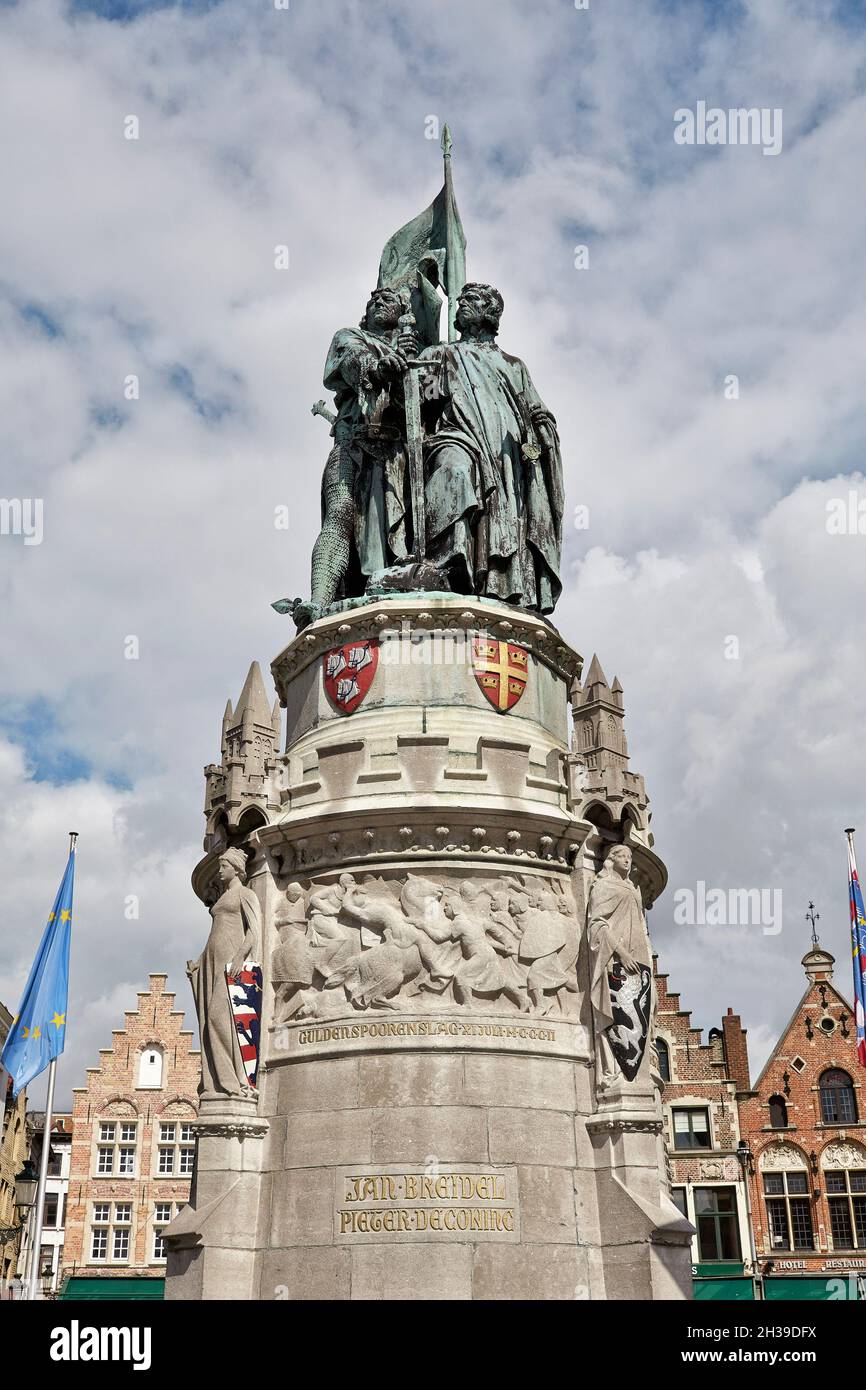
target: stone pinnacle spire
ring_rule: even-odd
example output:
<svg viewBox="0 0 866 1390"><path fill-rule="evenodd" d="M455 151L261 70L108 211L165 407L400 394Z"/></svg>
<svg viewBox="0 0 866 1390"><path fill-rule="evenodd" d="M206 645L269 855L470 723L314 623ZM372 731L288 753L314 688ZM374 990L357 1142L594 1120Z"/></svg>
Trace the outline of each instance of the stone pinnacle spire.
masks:
<svg viewBox="0 0 866 1390"><path fill-rule="evenodd" d="M251 828L266 823L271 813L279 809L279 799L272 785L270 774L279 752L281 720L279 702L271 706L258 662L253 661L250 666L239 698L235 706L228 700L222 722L220 765L212 764L205 769L206 787L205 812L207 819L206 848L211 849L228 842L229 833L238 828Z"/></svg>

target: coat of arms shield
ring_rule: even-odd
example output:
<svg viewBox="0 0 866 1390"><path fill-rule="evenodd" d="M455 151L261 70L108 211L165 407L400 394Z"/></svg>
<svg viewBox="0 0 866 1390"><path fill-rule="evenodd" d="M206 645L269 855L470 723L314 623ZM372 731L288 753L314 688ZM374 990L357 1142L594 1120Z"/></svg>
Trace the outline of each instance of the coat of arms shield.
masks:
<svg viewBox="0 0 866 1390"><path fill-rule="evenodd" d="M524 692L528 678L528 652L515 643L483 637L474 639L473 650L473 668L476 680L482 692L497 711L507 713L516 705Z"/></svg>
<svg viewBox="0 0 866 1390"><path fill-rule="evenodd" d="M323 672L325 689L332 702L341 713L350 714L358 708L370 689L378 663L379 643L374 639L365 639L344 644L325 653L323 657Z"/></svg>

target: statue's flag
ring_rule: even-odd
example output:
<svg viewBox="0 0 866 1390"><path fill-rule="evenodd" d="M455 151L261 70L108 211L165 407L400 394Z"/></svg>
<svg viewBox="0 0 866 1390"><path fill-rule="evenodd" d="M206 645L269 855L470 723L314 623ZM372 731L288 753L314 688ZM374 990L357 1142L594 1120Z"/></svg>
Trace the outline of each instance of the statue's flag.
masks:
<svg viewBox="0 0 866 1390"><path fill-rule="evenodd" d="M457 298L466 281L465 236L454 196L451 171L451 138L447 125L443 129L444 181L442 189L428 208L396 232L385 245L380 262L378 286L409 290L422 347L439 342L440 299L436 287L443 289L448 296L449 312L449 341L455 338L454 319Z"/></svg>
<svg viewBox="0 0 866 1390"><path fill-rule="evenodd" d="M853 842L853 829L846 832L848 842L849 896L851 924L857 1055L862 1066L866 1067L866 914L857 871Z"/></svg>
<svg viewBox="0 0 866 1390"><path fill-rule="evenodd" d="M63 1051L65 1042L75 853L73 841L64 875L32 966L17 1015L9 1031L0 1061L11 1076L13 1098Z"/></svg>

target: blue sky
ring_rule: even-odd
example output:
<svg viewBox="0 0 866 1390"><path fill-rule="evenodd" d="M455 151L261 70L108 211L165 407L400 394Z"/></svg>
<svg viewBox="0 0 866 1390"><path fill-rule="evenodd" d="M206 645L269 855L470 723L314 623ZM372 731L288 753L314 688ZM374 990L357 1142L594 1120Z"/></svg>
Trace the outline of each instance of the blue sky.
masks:
<svg viewBox="0 0 866 1390"><path fill-rule="evenodd" d="M14 1006L51 899L69 827L81 832L70 1041L61 1084L76 1082L151 971L165 969L187 1007L183 962L201 948L208 922L187 881L200 852L203 765L218 755L221 712L255 658L264 669L292 632L269 602L305 590L328 433L310 414L331 332L358 319L387 236L429 202L441 178L438 145L424 136L428 116L449 121L470 278L495 282L505 295L502 346L522 356L561 426L569 512L589 506L589 531L566 527L565 590L555 620L574 646L622 679L633 766L646 775L671 888L651 914L655 946L696 1021L710 1027L729 1004L745 1016L756 1068L800 991L810 897L847 991L844 825L863 821L866 762L859 735L866 537L827 535L826 503L864 487L864 197L866 22L863 5L765 0L736 4L593 0L583 13L566 0L443 0L435 7L292 0L287 12L262 4L103 6L27 0L0 8L0 122L0 177L10 205L1 227L0 440L6 495L45 499L45 542L0 536L0 588L6 657L0 678L0 845L7 930L0 958L0 998ZM784 889L783 931L674 927L673 891L696 883ZM709 104L783 109L783 151L674 144L674 111ZM290 533L273 528L275 506L292 506ZM274 269L274 246L290 247L289 271ZM141 898L137 923L122 916L127 895ZM574 246L586 243L590 268L575 270ZM128 115L141 124L137 141L123 138ZM723 394L730 373L740 380L736 400ZM723 656L733 633L740 658Z"/></svg>

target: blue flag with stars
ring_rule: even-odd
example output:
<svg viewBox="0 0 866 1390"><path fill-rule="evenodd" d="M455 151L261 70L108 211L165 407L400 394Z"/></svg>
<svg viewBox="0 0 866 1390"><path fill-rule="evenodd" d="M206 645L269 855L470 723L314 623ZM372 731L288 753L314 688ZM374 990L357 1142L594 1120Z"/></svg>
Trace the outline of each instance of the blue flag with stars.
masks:
<svg viewBox="0 0 866 1390"><path fill-rule="evenodd" d="M14 1097L64 1050L65 1041L75 853L71 849L63 878L31 969L17 1015L9 1032L0 1060L12 1079L12 1089Z"/></svg>

